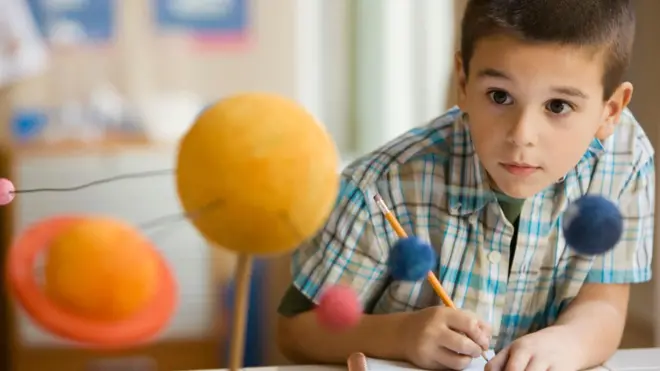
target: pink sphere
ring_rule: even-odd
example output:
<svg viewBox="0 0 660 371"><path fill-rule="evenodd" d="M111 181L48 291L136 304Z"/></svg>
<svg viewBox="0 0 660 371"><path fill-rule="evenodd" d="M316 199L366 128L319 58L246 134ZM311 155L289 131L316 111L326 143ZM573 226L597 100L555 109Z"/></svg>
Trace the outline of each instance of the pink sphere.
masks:
<svg viewBox="0 0 660 371"><path fill-rule="evenodd" d="M325 290L320 298L318 307L316 309L317 319L321 325L333 331L340 331L348 329L358 324L363 313L361 304L356 294L350 287L339 285L335 285Z"/></svg>
<svg viewBox="0 0 660 371"><path fill-rule="evenodd" d="M0 178L0 206L6 205L12 202L15 196L15 188L12 182L5 178Z"/></svg>

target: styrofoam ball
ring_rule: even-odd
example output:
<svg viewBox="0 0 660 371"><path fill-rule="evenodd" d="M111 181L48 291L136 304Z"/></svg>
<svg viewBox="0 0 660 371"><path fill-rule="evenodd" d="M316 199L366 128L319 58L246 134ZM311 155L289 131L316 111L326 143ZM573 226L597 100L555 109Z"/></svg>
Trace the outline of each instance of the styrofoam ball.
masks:
<svg viewBox="0 0 660 371"><path fill-rule="evenodd" d="M362 317L363 311L362 306L357 295L353 289L347 286L341 285L335 285L326 289L321 295L318 306L316 309L317 319L322 326L333 331L343 331L351 328L357 325Z"/></svg>
<svg viewBox="0 0 660 371"><path fill-rule="evenodd" d="M578 253L586 255L596 255L603 254L614 248L621 238L623 231L623 219L619 209L614 203L599 195L585 195L569 205L563 216L562 226L567 244Z"/></svg>
<svg viewBox="0 0 660 371"><path fill-rule="evenodd" d="M408 237L397 240L390 253L389 264L390 273L395 281L417 281L422 280L435 265L436 255L434 250L428 243L417 237Z"/></svg>

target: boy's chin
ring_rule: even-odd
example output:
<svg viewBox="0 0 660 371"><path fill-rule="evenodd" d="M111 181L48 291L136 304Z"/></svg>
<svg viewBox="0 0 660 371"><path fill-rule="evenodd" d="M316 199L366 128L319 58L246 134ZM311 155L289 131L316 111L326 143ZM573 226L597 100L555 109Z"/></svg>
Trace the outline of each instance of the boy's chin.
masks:
<svg viewBox="0 0 660 371"><path fill-rule="evenodd" d="M525 187L505 188L505 189L499 191L501 192L507 196L516 199L526 199L531 197L535 195L539 191L531 191Z"/></svg>
<svg viewBox="0 0 660 371"><path fill-rule="evenodd" d="M495 190L509 197L516 199L524 199L532 197L548 187L553 182L544 182L537 180L527 179L523 181L515 179L505 179L509 177L505 176L501 179L493 179L496 185Z"/></svg>

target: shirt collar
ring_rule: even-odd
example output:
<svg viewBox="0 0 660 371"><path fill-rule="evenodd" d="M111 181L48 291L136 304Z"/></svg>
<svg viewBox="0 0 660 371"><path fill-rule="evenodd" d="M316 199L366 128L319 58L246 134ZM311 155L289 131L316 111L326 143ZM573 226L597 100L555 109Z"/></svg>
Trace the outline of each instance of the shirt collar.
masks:
<svg viewBox="0 0 660 371"><path fill-rule="evenodd" d="M572 200L585 193L587 189L582 189L582 185L586 185L590 182L594 158L600 157L606 150L605 145L599 140L595 138L590 144L587 150L578 163L566 175L561 183L556 185L553 190L554 194L552 197L554 204L552 215L552 220L556 220L561 214Z"/></svg>
<svg viewBox="0 0 660 371"><path fill-rule="evenodd" d="M479 210L496 198L488 183L488 177L479 160L474 148L467 122L467 117L463 113L454 122L449 144L450 151L447 182L447 194L449 205L449 213L453 215L467 215Z"/></svg>

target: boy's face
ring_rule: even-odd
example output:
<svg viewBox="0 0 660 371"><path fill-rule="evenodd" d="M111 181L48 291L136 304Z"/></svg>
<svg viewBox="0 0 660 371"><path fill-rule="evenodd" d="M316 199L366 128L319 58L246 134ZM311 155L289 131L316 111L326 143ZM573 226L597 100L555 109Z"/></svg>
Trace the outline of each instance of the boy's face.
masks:
<svg viewBox="0 0 660 371"><path fill-rule="evenodd" d="M456 59L456 71L458 75L459 107L470 116L468 120L475 149L494 186L510 197L519 198L530 197L560 179L576 165L594 138L604 140L612 133L622 111L631 99L632 87L629 83L622 84L608 101L603 101L603 53L571 46L525 43L508 36L495 36L480 40L476 46L470 63L468 79L464 73L459 53Z"/></svg>

